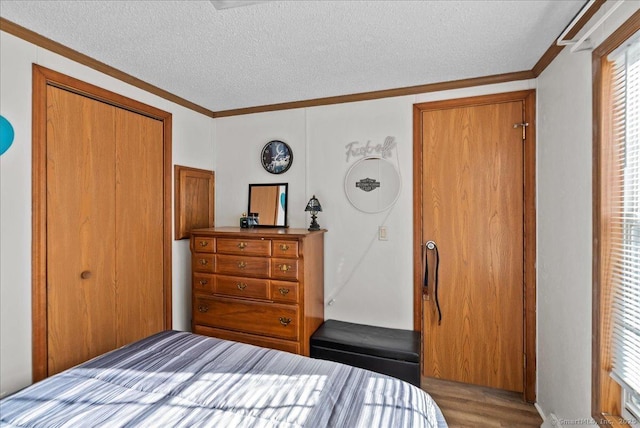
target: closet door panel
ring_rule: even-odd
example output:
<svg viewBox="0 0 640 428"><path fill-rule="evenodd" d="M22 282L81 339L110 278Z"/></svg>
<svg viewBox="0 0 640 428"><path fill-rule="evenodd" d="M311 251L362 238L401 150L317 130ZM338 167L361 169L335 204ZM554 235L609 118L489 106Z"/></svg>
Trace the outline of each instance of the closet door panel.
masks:
<svg viewBox="0 0 640 428"><path fill-rule="evenodd" d="M163 233L164 229L163 186L163 125L161 121L118 108L116 115L116 214L116 291L117 347L164 330Z"/></svg>
<svg viewBox="0 0 640 428"><path fill-rule="evenodd" d="M47 89L47 261L47 320L48 374L51 375L112 349L115 342L114 290L115 278L115 255L113 243L115 231L114 211L115 193L115 147L113 143L115 107L49 85Z"/></svg>

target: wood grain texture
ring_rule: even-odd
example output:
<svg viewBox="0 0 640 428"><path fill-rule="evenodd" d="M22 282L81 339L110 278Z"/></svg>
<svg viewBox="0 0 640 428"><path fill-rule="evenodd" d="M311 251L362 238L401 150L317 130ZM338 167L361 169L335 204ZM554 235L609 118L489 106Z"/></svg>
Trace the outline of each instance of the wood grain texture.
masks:
<svg viewBox="0 0 640 428"><path fill-rule="evenodd" d="M300 277L304 278L304 287L298 286L299 297L299 301L304 302L302 339L301 342L301 355L310 356L310 337L320 326L324 321L324 230L319 233L313 231L303 240L299 240L300 257L304 260L300 267Z"/></svg>
<svg viewBox="0 0 640 428"><path fill-rule="evenodd" d="M301 349L298 341L296 342L269 337L255 335L234 331L220 329L199 325L194 327L194 333L234 341L251 344L258 346L275 349L296 354L301 354Z"/></svg>
<svg viewBox="0 0 640 428"><path fill-rule="evenodd" d="M269 277L272 261L271 259L264 257L254 257L238 256L218 254L216 257L216 267L215 272L219 274L224 274L240 276L259 277Z"/></svg>
<svg viewBox="0 0 640 428"><path fill-rule="evenodd" d="M48 376L113 349L116 340L115 295L116 272L114 239L115 235L116 203L115 175L116 149L111 137L117 120L115 107L49 85L47 92L47 215L47 298ZM85 271L86 280L80 277Z"/></svg>
<svg viewBox="0 0 640 428"><path fill-rule="evenodd" d="M196 296L193 316L197 324L218 328L290 340L298 340L300 324L296 305L266 304L256 301L215 297Z"/></svg>
<svg viewBox="0 0 640 428"><path fill-rule="evenodd" d="M299 302L299 284L296 282L282 281L270 280L270 299L277 302L294 303ZM305 311L305 313L308 317L310 315L309 311ZM311 333L315 332L315 328ZM312 328L310 326L309 330ZM310 293L307 293L308 296Z"/></svg>
<svg viewBox="0 0 640 428"><path fill-rule="evenodd" d="M430 178L423 169L422 159L427 156L422 146L423 134L422 113L426 110L438 110L466 106L475 106L495 103L522 102L524 121L530 124L527 130L523 167L524 171L524 228L523 232L524 238L524 313L524 352L526 353L525 386L524 396L527 401L535 402L536 376L535 372L536 350L536 277L535 273L536 257L535 232L536 228L535 215L535 143L535 132L535 91L520 91L515 92L418 104L414 106L414 285L414 326L421 330L422 306L422 280L424 269L423 252L422 222L430 215L423 212L422 202L424 183L428 183Z"/></svg>
<svg viewBox="0 0 640 428"><path fill-rule="evenodd" d="M46 103L47 83L46 77L34 63L32 67L32 147L32 269L32 282L31 286L32 302L32 381L36 382L43 379L47 376L48 359L47 355L46 284L47 239L46 228L47 207L46 200L47 185L46 172L47 101Z"/></svg>
<svg viewBox="0 0 640 428"><path fill-rule="evenodd" d="M281 241L279 240L272 240L272 253L274 257L285 257L296 258L299 256L298 249L298 241L286 240Z"/></svg>
<svg viewBox="0 0 640 428"><path fill-rule="evenodd" d="M174 166L175 210L175 239L190 239L190 230L198 228L214 227L215 223L215 176L214 171L193 168L177 165Z"/></svg>
<svg viewBox="0 0 640 428"><path fill-rule="evenodd" d="M71 134L71 127L64 121L75 121L81 142L75 151L73 146L78 142L69 135L62 150L72 151L70 160L82 153L82 147L90 141L98 145L100 140L91 135L98 133L103 140L111 131L111 138L101 147L93 147L88 151L116 148L114 130L117 120L110 126L99 125L106 116L101 113L91 115L91 108L79 107L79 111L71 110L60 115L60 122L48 113L48 94L71 94L85 103L104 106L115 111L125 111L130 114L136 114L160 123L163 134L161 141L159 198L161 202L159 216L163 219L159 244L163 248L171 248L171 115L158 109L80 81L40 66L33 65L33 182L32 197L34 214L32 223L33 231L32 269L34 273L32 280L33 363L34 380L40 380L48 375L49 345L47 337L49 325L48 317L57 304L50 301L52 311L48 310L48 277L51 251L56 251L55 247L63 244L57 239L70 234L61 234L52 241L47 235L47 231L53 227L48 222L47 213L54 213L63 200L48 203L47 187L60 178L53 168L61 168L59 160L55 165L47 161L47 153L59 149L54 143L49 147L47 136L56 137L55 133L49 133L48 129L65 126ZM103 170L111 169L100 165L93 167L97 161L96 156L90 157L92 164L86 163L87 168L76 170L77 176L75 193L84 197L82 210L102 193L108 199L115 188L115 175L112 185L105 184ZM161 271L163 328L171 328L171 251L162 251ZM107 248L106 241L116 231L107 222L99 221L104 229L96 239L95 245ZM99 281L94 270L87 269L83 281L88 283L104 281L103 273ZM88 191L78 187L91 181L100 182L96 190ZM108 207L101 210L105 215L116 208L114 199ZM115 165L119 155L115 152L112 170L115 174ZM71 199L73 191L67 190L63 198ZM71 218L80 214L71 207ZM110 159L100 153L100 161ZM104 309L110 305L108 300L104 300ZM130 209L126 215L136 215ZM64 173L71 175L72 168ZM88 223L81 226L86 231ZM109 262L105 256L101 262ZM59 358L52 354L52 360ZM97 311L90 315L95 318ZM65 160L68 155L63 152Z"/></svg>
<svg viewBox="0 0 640 428"><path fill-rule="evenodd" d="M536 350L537 326L536 314L537 310L536 288L537 280L536 258L537 252L537 226L536 221L537 215L536 204L536 135L537 129L536 116L536 91L530 91L524 94L524 122L529 124L526 130L526 138L524 144L524 170L523 174L524 184L524 284L524 325L525 379L524 399L531 403L536 402L536 378L537 356Z"/></svg>
<svg viewBox="0 0 640 428"><path fill-rule="evenodd" d="M324 230L312 232L305 229L283 228L265 228L245 229L232 227L193 229L191 242L193 277L193 331L214 336L302 354L308 356L310 352L309 338L324 321ZM287 314L295 313L295 336L289 329L283 331L275 325L272 315L284 311L282 316L285 320L291 318L289 325L294 324L294 319ZM200 272L216 272L213 278L214 290L209 289L209 284L200 284L194 281L210 278ZM201 242L214 242L216 251L212 253L199 252ZM250 315L260 326L249 327ZM278 267L287 265L286 272ZM215 306L216 310L212 312L208 309ZM206 260L205 265L201 264L199 260Z"/></svg>
<svg viewBox="0 0 640 428"><path fill-rule="evenodd" d="M163 169L164 147L163 125L161 121L121 109L116 109L115 141L116 155L115 199L116 233L115 239L116 257L116 329L118 333L116 344L119 347L163 330L165 326L164 296L164 209L163 204L164 178Z"/></svg>
<svg viewBox="0 0 640 428"><path fill-rule="evenodd" d="M539 428L543 421L534 406L523 401L521 395L517 393L431 378L422 378L422 388L432 396L441 409L446 420L450 427L463 428L492 427L501 428L505 427L534 428Z"/></svg>
<svg viewBox="0 0 640 428"><path fill-rule="evenodd" d="M271 243L269 240L259 239L252 239L218 238L216 241L216 251L219 253L252 256L271 256Z"/></svg>
<svg viewBox="0 0 640 428"><path fill-rule="evenodd" d="M216 258L215 255L207 253L192 253L192 272L215 273L215 262Z"/></svg>
<svg viewBox="0 0 640 428"><path fill-rule="evenodd" d="M439 302L444 314L444 322L439 325L433 303L425 306L424 352L425 356L424 375L515 391L523 391L523 328L522 319L523 297L523 242L522 148L521 129L514 129L512 124L522 122L522 105L518 102L423 112L423 132L425 155L424 171L430 178L425 184L423 202L428 213L423 224L423 240L434 240L438 246L441 258ZM431 302L435 301L435 295L431 293Z"/></svg>
<svg viewBox="0 0 640 428"><path fill-rule="evenodd" d="M270 287L269 280L263 279L249 278L234 276L215 275L215 281L214 292L217 294L233 297L261 299L268 299L270 296Z"/></svg>
<svg viewBox="0 0 640 428"><path fill-rule="evenodd" d="M271 264L271 271L270 276L277 279L284 280L297 281L299 278L302 265L299 264L297 259L285 258L277 258L273 257Z"/></svg>

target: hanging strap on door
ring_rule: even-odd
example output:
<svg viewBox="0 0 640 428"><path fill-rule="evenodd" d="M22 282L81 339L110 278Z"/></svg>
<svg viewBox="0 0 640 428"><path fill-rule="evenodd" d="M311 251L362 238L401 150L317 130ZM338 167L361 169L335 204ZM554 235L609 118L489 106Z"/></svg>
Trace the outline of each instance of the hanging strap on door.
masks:
<svg viewBox="0 0 640 428"><path fill-rule="evenodd" d="M440 325L442 320L442 312L439 304L438 291L438 282L439 265L440 261L439 256L439 252L437 246L434 241L428 241L425 245L427 250L435 251L435 261L434 284L434 298L438 312L438 325ZM423 288L423 292L425 295L428 291L429 281L429 272L428 255L428 251L425 251L425 271Z"/></svg>

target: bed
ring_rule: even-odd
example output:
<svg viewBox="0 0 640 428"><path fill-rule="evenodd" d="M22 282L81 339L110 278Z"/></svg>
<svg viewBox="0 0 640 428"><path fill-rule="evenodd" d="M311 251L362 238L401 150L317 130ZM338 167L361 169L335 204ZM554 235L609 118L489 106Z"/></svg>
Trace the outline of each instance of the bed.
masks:
<svg viewBox="0 0 640 428"><path fill-rule="evenodd" d="M0 426L13 427L53 426L64 427L128 426L133 427L386 427L447 427L438 407L428 394L409 383L384 375L334 362L314 359L279 351L177 331L165 331L100 356L35 384L0 401Z"/></svg>

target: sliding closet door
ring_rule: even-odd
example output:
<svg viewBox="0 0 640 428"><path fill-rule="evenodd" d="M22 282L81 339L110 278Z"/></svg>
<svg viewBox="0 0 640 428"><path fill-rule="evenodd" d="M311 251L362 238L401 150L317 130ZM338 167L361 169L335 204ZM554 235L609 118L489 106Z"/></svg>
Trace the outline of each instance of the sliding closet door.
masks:
<svg viewBox="0 0 640 428"><path fill-rule="evenodd" d="M114 348L115 340L115 249L113 245L115 234L115 147L113 143L113 133L116 111L115 107L49 85L47 89L47 129L46 138L47 202L46 206L47 226L47 319L48 375L53 374Z"/></svg>
<svg viewBox="0 0 640 428"><path fill-rule="evenodd" d="M34 381L40 380L105 352L171 327L171 114L42 67L33 65L34 120L33 147L33 365Z"/></svg>
<svg viewBox="0 0 640 428"><path fill-rule="evenodd" d="M164 329L163 240L163 122L119 108L116 112L115 144L116 150L116 202L115 206L116 220L116 298L117 346L121 346Z"/></svg>

